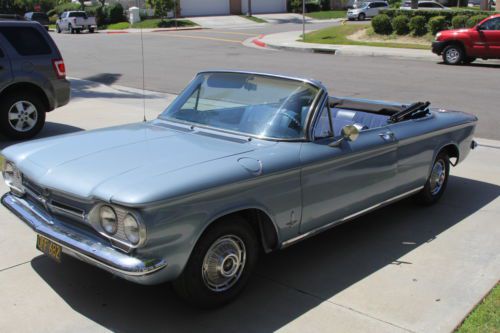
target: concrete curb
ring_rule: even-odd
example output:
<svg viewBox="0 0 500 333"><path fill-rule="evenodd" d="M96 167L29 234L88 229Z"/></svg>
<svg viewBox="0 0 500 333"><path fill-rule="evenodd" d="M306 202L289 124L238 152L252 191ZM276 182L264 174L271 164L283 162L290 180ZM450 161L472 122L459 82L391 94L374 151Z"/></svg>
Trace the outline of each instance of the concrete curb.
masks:
<svg viewBox="0 0 500 333"><path fill-rule="evenodd" d="M169 32L184 31L197 30L201 30L208 29L198 26L194 27L182 27L175 29L177 28L164 28L152 29L148 28L142 29L143 34L144 33L159 32ZM133 29L113 30L102 30L97 33L114 34L138 33L142 32L140 28L131 28Z"/></svg>
<svg viewBox="0 0 500 333"><path fill-rule="evenodd" d="M262 48L291 51L337 55L362 56L398 58L402 59L421 60L436 61L437 57L428 50L410 49L399 48L379 47L356 45L340 45L305 43L298 41L303 31L286 32L259 36L250 42Z"/></svg>

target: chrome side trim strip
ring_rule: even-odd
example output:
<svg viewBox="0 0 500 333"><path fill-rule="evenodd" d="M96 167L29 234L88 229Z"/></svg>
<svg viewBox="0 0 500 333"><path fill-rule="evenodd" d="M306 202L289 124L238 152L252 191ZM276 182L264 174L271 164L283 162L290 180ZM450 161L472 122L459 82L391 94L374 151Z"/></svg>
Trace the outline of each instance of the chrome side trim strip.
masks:
<svg viewBox="0 0 500 333"><path fill-rule="evenodd" d="M334 221L302 234L281 243L281 247L282 249L287 247L295 243L315 235L326 230L351 220L355 218L365 214L378 208L385 206L401 199L409 196L421 190L424 186L419 187L401 194L391 198L379 203L360 211L342 218Z"/></svg>
<svg viewBox="0 0 500 333"><path fill-rule="evenodd" d="M56 219L28 201L8 193L1 198L2 204L30 227L34 232L47 238L63 247L63 253L64 253L117 275L130 279L135 278L140 280L141 277L148 275L165 268L167 264L165 260L161 258L141 258L128 255L118 250L96 238L91 237L66 226Z"/></svg>

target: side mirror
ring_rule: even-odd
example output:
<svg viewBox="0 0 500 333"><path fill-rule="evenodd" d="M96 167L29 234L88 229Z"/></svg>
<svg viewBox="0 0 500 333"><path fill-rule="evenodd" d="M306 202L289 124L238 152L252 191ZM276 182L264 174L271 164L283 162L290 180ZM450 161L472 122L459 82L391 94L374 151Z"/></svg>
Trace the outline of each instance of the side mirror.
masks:
<svg viewBox="0 0 500 333"><path fill-rule="evenodd" d="M476 30L479 31L483 31L484 29L481 25L477 25L479 26L476 26Z"/></svg>
<svg viewBox="0 0 500 333"><path fill-rule="evenodd" d="M338 147L341 143L341 142L345 140L350 141L355 141L359 136L359 128L354 125L347 125L343 127L341 131L342 137L334 141L329 144L330 147Z"/></svg>
<svg viewBox="0 0 500 333"><path fill-rule="evenodd" d="M359 134L359 128L354 125L347 125L343 127L341 132L344 139L348 140L349 141L354 141L358 138Z"/></svg>

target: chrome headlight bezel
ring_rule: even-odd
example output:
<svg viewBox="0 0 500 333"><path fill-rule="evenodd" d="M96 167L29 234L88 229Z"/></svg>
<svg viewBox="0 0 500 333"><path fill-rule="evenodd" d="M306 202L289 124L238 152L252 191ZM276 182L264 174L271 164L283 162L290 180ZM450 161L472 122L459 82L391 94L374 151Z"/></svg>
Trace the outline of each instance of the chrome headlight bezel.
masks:
<svg viewBox="0 0 500 333"><path fill-rule="evenodd" d="M133 249L141 247L145 244L147 237L146 227L140 214L134 210L127 208L107 203L97 203L92 209L88 215L88 221L90 224L97 232L111 241L112 246L126 252L130 252ZM110 207L116 215L117 219L117 230L112 234L108 233L103 227L101 222L100 215L101 208L105 206ZM139 240L135 243L134 243L128 239L125 230L125 218L129 215L134 218L137 223Z"/></svg>
<svg viewBox="0 0 500 333"><path fill-rule="evenodd" d="M20 170L16 167L14 163L4 159L2 167L2 175L6 184L14 195L18 196L22 196L25 194L25 190L22 179L22 174Z"/></svg>

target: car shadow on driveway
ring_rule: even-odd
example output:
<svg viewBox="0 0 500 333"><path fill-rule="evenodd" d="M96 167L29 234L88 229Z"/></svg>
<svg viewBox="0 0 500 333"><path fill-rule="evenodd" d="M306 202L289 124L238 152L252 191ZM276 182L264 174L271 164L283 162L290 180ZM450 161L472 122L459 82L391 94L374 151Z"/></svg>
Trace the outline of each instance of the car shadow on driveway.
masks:
<svg viewBox="0 0 500 333"><path fill-rule="evenodd" d="M31 260L32 267L72 309L93 321L113 331L128 332L184 331L209 332L272 332L286 325L340 292L388 265L403 265L412 263L400 261L401 257L423 244L430 242L451 227L459 223L500 196L500 186L459 177L450 177L448 190L440 203L431 207L423 207L415 204L411 198L386 207L351 222L332 229L283 251L278 251L262 257L257 269L247 288L236 301L225 307L209 311L192 308L179 301L170 290L169 285L147 287L133 284L112 276L105 272L65 256L60 266L42 255Z"/></svg>
<svg viewBox="0 0 500 333"><path fill-rule="evenodd" d="M57 135L72 133L84 130L84 129L77 127L65 124L56 123L50 122L46 122L41 132L31 140L45 138ZM30 140L11 140L1 136L0 139L0 150L5 148L11 145L24 142L29 142Z"/></svg>

